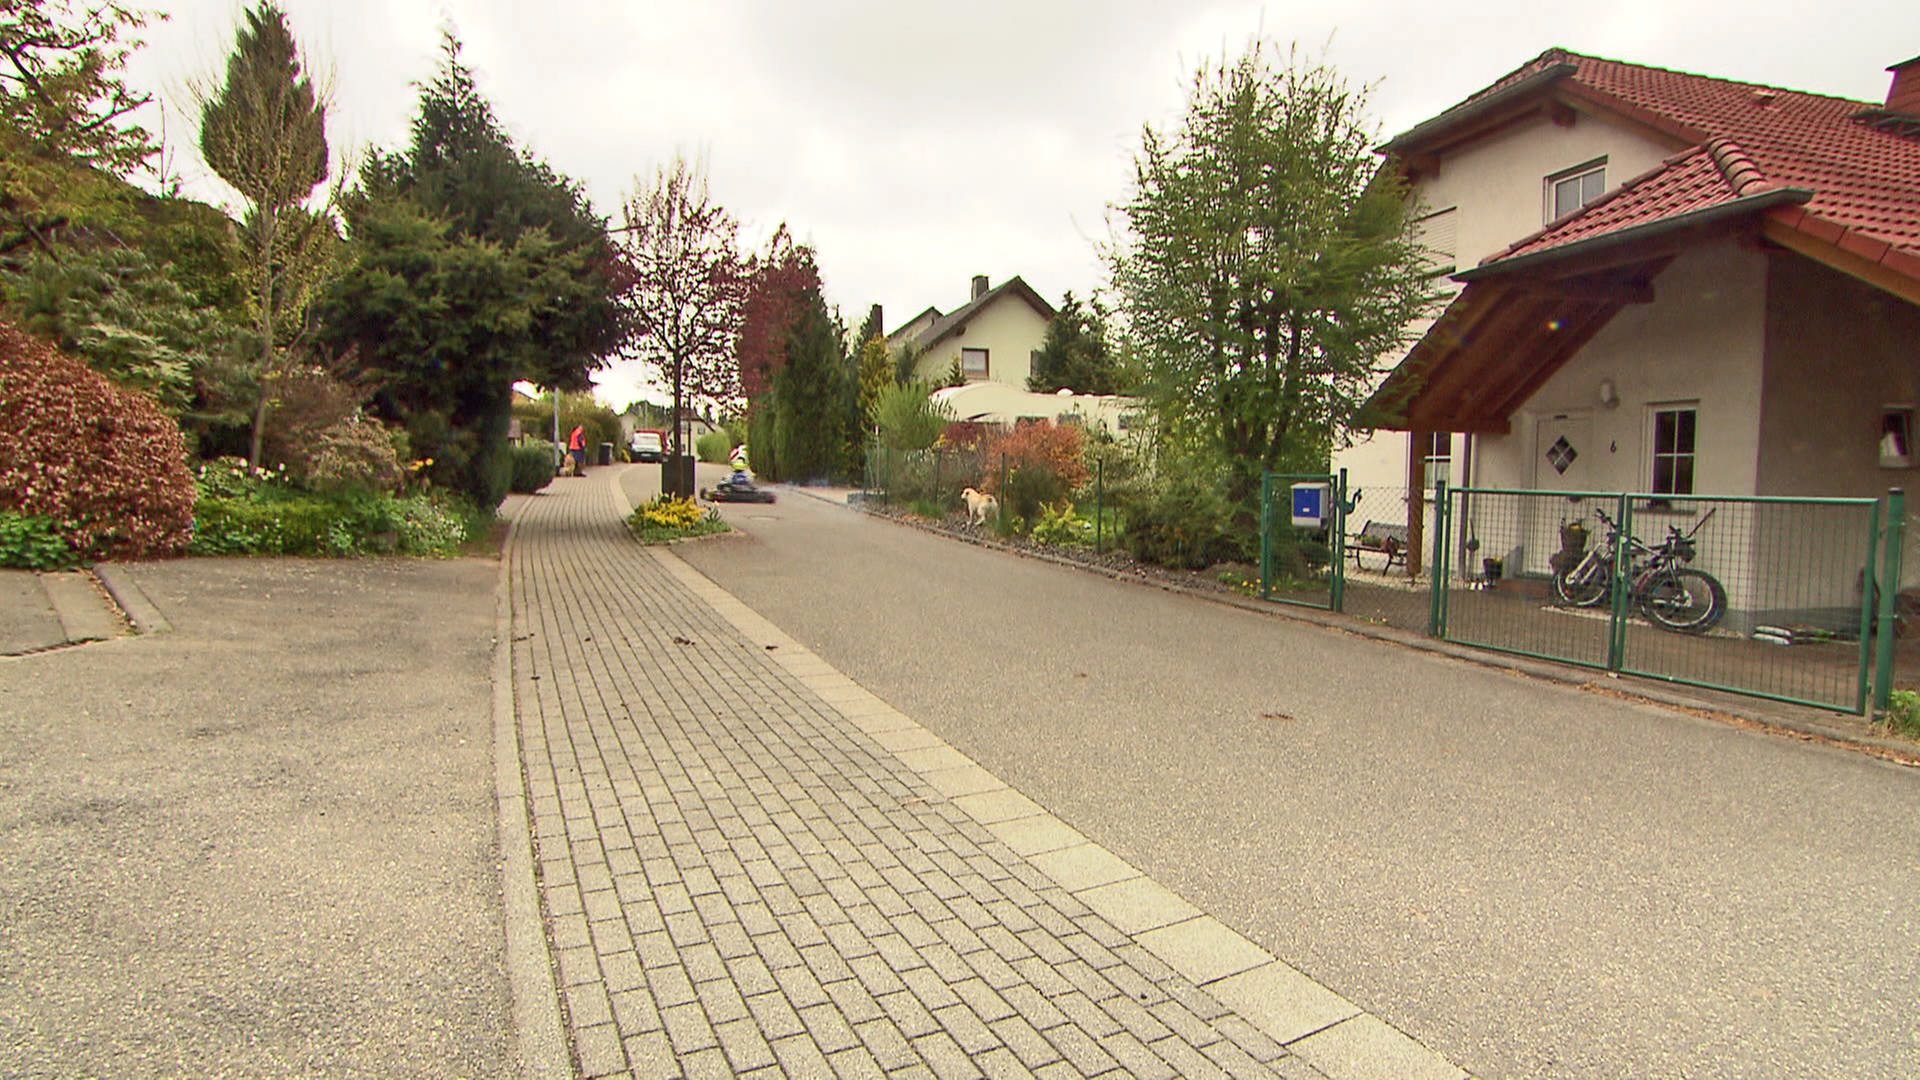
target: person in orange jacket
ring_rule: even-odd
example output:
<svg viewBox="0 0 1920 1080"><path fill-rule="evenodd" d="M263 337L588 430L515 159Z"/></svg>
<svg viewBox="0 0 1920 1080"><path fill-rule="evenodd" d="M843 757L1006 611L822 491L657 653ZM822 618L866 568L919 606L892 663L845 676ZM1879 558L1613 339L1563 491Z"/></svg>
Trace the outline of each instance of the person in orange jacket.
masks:
<svg viewBox="0 0 1920 1080"><path fill-rule="evenodd" d="M570 434L568 443L569 455L572 460L575 476L583 476L586 462L586 437L583 425L576 425Z"/></svg>

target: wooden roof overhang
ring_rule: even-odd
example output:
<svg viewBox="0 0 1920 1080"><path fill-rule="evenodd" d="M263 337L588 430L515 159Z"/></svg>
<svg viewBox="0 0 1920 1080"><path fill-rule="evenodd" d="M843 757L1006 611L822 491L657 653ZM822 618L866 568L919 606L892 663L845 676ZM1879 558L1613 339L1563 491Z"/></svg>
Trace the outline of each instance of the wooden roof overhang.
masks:
<svg viewBox="0 0 1920 1080"><path fill-rule="evenodd" d="M1362 422L1376 428L1420 432L1509 433L1512 415L1626 306L1655 300L1654 280L1681 250L1712 240L1759 233L1759 215L1770 208L1805 199L1804 191L1777 190L1518 257L1497 260L1454 276L1467 285L1389 375L1362 410Z"/></svg>

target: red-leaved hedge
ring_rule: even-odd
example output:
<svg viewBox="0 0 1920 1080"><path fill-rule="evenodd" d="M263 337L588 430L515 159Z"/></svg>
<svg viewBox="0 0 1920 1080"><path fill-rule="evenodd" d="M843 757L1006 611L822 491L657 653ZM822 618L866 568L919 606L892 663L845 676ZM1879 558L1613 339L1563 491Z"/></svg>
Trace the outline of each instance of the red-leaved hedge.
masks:
<svg viewBox="0 0 1920 1080"><path fill-rule="evenodd" d="M0 508L50 518L75 551L85 557L136 558L182 553L190 542L196 493L180 428L147 396L117 387L80 361L6 323L0 323Z"/></svg>

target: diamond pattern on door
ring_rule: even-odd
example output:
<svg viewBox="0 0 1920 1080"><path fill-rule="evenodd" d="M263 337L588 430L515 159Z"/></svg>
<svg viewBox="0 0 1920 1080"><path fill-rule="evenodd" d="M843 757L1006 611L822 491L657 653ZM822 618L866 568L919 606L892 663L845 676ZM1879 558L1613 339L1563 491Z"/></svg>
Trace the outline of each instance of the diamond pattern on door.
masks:
<svg viewBox="0 0 1920 1080"><path fill-rule="evenodd" d="M1556 472L1563 475L1578 457L1578 452L1563 435L1549 447L1546 453L1546 459Z"/></svg>

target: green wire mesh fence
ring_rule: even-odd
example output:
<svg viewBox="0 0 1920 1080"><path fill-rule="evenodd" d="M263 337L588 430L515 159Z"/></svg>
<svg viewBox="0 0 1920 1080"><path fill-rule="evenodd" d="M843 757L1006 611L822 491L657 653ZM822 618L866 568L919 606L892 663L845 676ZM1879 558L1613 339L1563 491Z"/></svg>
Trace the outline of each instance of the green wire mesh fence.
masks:
<svg viewBox="0 0 1920 1080"><path fill-rule="evenodd" d="M1746 497L1463 489L1446 492L1435 558L1443 564L1433 606L1436 631L1448 641L1776 700L1856 712L1866 709L1876 657L1871 645L1882 565L1882 508L1877 500Z"/></svg>

